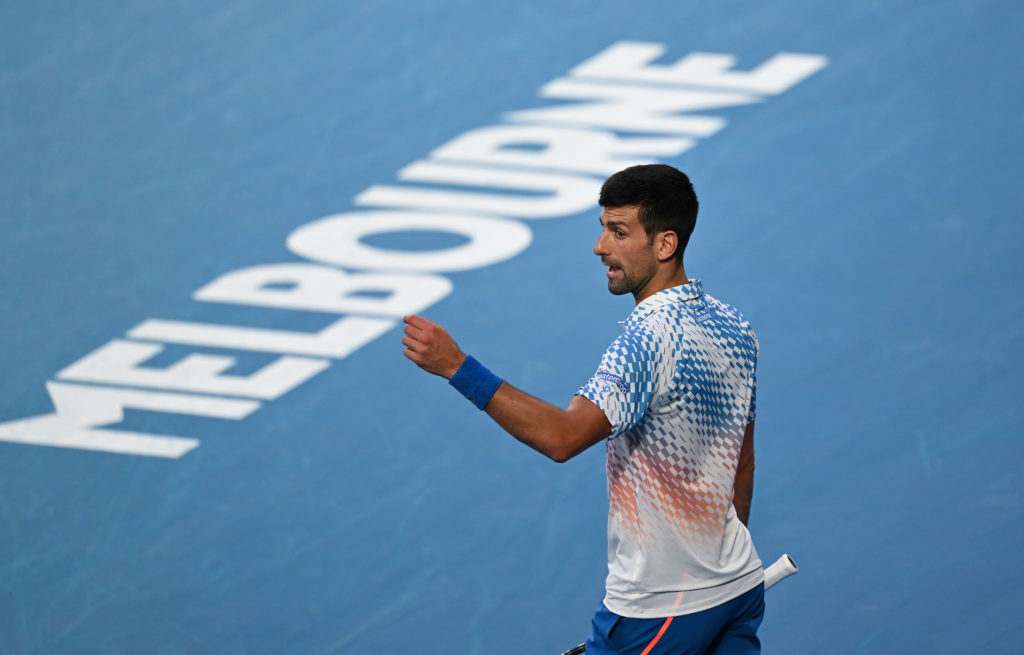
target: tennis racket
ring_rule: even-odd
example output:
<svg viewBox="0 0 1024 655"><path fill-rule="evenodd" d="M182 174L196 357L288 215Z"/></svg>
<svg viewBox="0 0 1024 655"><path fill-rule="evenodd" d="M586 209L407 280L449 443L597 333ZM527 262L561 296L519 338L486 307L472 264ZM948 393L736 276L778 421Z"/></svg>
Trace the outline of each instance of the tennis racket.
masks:
<svg viewBox="0 0 1024 655"><path fill-rule="evenodd" d="M765 579L764 585L766 590L770 588L783 579L798 572L798 568L793 559L788 554L784 554L770 566L764 569ZM583 655L585 652L585 644L581 644L563 653L562 655Z"/></svg>

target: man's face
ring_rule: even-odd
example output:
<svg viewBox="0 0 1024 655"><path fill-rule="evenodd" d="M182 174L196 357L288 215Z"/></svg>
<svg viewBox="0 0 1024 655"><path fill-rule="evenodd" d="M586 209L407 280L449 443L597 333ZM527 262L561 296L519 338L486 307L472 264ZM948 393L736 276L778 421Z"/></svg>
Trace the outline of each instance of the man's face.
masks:
<svg viewBox="0 0 1024 655"><path fill-rule="evenodd" d="M605 207L599 217L603 230L594 248L594 253L601 257L602 263L609 267L607 274L609 292L618 295L631 293L637 298L655 275L658 261L655 252L654 247L639 220L639 206Z"/></svg>

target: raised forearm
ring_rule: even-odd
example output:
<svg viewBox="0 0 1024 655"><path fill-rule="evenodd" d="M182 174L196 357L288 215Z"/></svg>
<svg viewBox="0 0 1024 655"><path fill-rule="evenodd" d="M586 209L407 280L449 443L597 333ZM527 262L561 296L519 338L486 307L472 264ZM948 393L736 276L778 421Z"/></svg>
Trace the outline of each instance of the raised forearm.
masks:
<svg viewBox="0 0 1024 655"><path fill-rule="evenodd" d="M499 425L520 441L555 461L564 462L608 435L611 429L603 413L589 401L577 395L565 410L541 400L503 381L485 410Z"/></svg>
<svg viewBox="0 0 1024 655"><path fill-rule="evenodd" d="M412 315L405 317L404 355L423 369L449 380L479 407L483 407L494 420L517 439L554 460L564 462L610 434L611 426L601 409L585 398L576 396L564 410L532 396L499 379L466 356L442 327L422 317Z"/></svg>

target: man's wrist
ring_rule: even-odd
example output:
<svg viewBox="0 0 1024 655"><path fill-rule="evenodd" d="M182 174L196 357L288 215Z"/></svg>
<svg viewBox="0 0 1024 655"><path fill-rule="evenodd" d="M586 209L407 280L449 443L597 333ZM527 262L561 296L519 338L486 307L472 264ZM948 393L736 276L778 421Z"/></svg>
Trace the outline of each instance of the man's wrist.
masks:
<svg viewBox="0 0 1024 655"><path fill-rule="evenodd" d="M443 376L450 382L451 380L462 366L468 358L468 356L460 351L459 354L460 358L457 364L452 368L448 374Z"/></svg>
<svg viewBox="0 0 1024 655"><path fill-rule="evenodd" d="M501 383L501 379L471 356L467 355L462 364L449 380L449 384L457 390L480 410L484 410L496 392Z"/></svg>

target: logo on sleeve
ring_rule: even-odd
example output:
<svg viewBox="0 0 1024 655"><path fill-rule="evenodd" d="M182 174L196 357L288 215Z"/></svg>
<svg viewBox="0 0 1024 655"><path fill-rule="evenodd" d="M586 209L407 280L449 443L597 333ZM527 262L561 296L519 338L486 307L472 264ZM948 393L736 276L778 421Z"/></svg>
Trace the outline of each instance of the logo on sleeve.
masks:
<svg viewBox="0 0 1024 655"><path fill-rule="evenodd" d="M628 391L628 387L624 382L621 377L614 374L608 371L600 370L595 374L595 378L596 378L617 387L620 392L625 393Z"/></svg>

